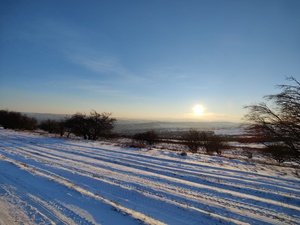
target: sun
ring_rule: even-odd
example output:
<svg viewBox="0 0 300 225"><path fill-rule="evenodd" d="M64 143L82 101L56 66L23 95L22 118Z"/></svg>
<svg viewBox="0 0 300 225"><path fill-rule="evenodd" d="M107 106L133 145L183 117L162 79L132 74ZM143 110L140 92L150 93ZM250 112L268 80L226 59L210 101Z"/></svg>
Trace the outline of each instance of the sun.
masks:
<svg viewBox="0 0 300 225"><path fill-rule="evenodd" d="M205 109L202 105L198 104L193 107L193 111L195 116L202 116L204 112Z"/></svg>

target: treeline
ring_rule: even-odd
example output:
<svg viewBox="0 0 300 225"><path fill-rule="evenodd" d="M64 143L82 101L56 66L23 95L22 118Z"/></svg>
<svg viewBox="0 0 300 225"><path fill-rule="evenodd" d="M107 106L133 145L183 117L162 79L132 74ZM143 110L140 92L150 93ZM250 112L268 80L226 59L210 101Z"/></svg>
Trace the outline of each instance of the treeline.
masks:
<svg viewBox="0 0 300 225"><path fill-rule="evenodd" d="M34 130L38 128L38 123L37 119L33 118L34 117L29 117L18 112L11 111L5 110L0 110L0 125L2 125L4 129L26 130Z"/></svg>
<svg viewBox="0 0 300 225"><path fill-rule="evenodd" d="M116 119L111 117L111 113L97 113L96 111L92 111L89 115L86 115L81 113L77 113L68 118L63 119L59 121L50 119L42 121L41 123L38 123L37 119L32 117L27 116L18 112L11 111L5 110L0 110L0 125L2 125L4 129L25 130L30 130L41 129L50 133L60 134L60 136L66 135L68 138L71 133L77 136L80 136L84 139L92 140L96 140L102 137L108 137L111 135Z"/></svg>

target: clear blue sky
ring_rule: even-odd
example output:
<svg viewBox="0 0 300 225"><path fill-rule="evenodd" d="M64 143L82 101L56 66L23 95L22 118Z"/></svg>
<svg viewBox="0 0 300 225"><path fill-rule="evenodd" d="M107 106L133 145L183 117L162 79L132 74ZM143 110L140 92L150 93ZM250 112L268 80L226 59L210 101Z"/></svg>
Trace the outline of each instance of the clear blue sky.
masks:
<svg viewBox="0 0 300 225"><path fill-rule="evenodd" d="M245 113L243 106L261 101L264 95L278 92L274 85L286 83L285 76L300 78L300 1L284 0L194 0L135 0L104 1L96 0L81 1L75 0L0 0L0 108L25 112L64 113L88 112L93 109L99 112L111 112L116 117L174 120L238 121ZM204 107L204 112L193 113L193 107L198 104Z"/></svg>

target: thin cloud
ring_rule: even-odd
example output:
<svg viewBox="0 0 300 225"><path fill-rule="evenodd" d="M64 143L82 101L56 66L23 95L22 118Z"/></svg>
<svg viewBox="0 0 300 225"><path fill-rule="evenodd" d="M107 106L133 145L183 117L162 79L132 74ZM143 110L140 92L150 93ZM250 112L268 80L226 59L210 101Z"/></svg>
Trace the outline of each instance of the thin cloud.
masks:
<svg viewBox="0 0 300 225"><path fill-rule="evenodd" d="M37 43L42 46L50 47L62 56L68 61L72 63L80 66L91 72L97 73L107 77L110 79L118 78L118 81L126 82L141 83L147 82L147 79L126 68L120 61L119 57L112 54L100 51L99 47L91 46L87 40L89 40L89 36L81 29L76 29L69 24L58 22L54 20L44 21L43 20L30 25L32 33L26 30L21 30L14 34L10 34L11 36L15 36L15 38L24 39L28 41ZM104 43L110 43L110 39L106 35L93 34L96 35L100 42Z"/></svg>
<svg viewBox="0 0 300 225"><path fill-rule="evenodd" d="M51 82L47 81L46 85L59 88L65 92L71 91L72 92L76 91L77 93L85 92L85 96L87 94L91 96L105 97L110 98L115 98L120 100L136 102L136 101L140 101L144 102L150 98L141 95L137 95L123 88L118 84L114 83L110 81L101 81L93 79L85 78L75 78L71 76L65 75L60 77L60 81L54 80Z"/></svg>
<svg viewBox="0 0 300 225"><path fill-rule="evenodd" d="M143 76L136 75L135 73L131 71L121 64L117 57L101 55L95 56L90 56L93 55L92 50L90 54L68 54L68 57L71 62L80 66L92 72L99 74L107 79L111 80L112 82L122 84L124 85L129 83L132 84L144 84L149 80Z"/></svg>
<svg viewBox="0 0 300 225"><path fill-rule="evenodd" d="M103 74L103 73L107 74L124 75L128 75L129 72L116 61L118 60L116 60L111 57L89 57L76 55L71 57L71 60L75 63L84 67L89 70L99 73Z"/></svg>
<svg viewBox="0 0 300 225"><path fill-rule="evenodd" d="M63 76L65 77L61 77L59 82L53 81L52 85L54 85L57 87L61 87L62 89L66 89L66 88L80 91L84 91L88 93L96 94L115 95L122 95L121 91L115 87L114 87L106 82L102 82L91 79L75 78L71 78L68 76ZM48 84L49 86L49 81Z"/></svg>

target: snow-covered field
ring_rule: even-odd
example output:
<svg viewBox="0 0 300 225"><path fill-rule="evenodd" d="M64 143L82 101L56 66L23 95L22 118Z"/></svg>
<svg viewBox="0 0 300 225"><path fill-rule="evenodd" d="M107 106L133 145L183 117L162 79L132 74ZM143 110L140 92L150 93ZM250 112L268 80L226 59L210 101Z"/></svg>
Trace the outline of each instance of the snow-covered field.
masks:
<svg viewBox="0 0 300 225"><path fill-rule="evenodd" d="M293 168L250 163L238 160L233 160L211 156L195 154L186 156L180 156L175 152L157 149L139 149L120 147L110 143L86 141L45 137L36 134L22 133L0 129L0 224L158 224L300 224L300 180L298 172Z"/></svg>

